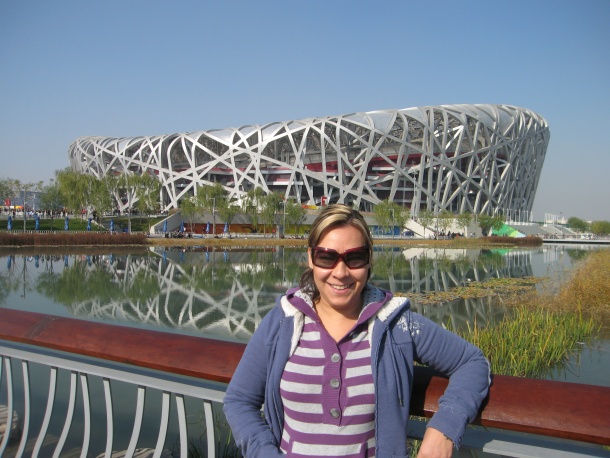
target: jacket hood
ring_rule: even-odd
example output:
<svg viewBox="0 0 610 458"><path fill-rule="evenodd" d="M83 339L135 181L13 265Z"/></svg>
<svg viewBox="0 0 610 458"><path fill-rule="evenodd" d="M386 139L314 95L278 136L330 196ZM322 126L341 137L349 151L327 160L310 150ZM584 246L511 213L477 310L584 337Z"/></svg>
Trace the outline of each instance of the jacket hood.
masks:
<svg viewBox="0 0 610 458"><path fill-rule="evenodd" d="M363 292L363 304L368 304L379 301L380 295L385 297L382 300L383 304L376 314L369 319L369 340L371 340L373 335L372 330L377 318L386 326L390 323L394 316L405 308L410 306L408 299L404 297L396 297L389 291L384 290L369 284L365 288ZM297 287L289 290L280 299L280 304L285 317L289 318L293 318L294 331L291 343L290 356L295 350L303 328L305 315L289 301L292 299L297 298L302 300L312 307L313 305L309 296Z"/></svg>

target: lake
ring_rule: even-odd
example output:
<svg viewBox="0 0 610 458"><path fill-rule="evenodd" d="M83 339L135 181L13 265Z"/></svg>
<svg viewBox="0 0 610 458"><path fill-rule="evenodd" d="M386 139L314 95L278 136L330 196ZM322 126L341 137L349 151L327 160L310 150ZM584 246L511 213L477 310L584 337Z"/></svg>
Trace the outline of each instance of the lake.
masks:
<svg viewBox="0 0 610 458"><path fill-rule="evenodd" d="M265 314L273 307L277 296L298 283L301 273L307 264L305 248L278 248L239 249L159 247L88 252L84 249L64 254L43 248L0 251L0 308L12 308L81 319L233 341L247 342ZM482 324L502 317L504 311L494 298L460 299L431 304L417 299L423 292L444 291L473 282L499 278L563 276L595 247L546 244L537 248L490 249L375 248L371 283L391 291L415 295L412 308L437 322L461 326L475 322ZM567 367L550 371L548 378L610 386L610 340L604 338L578 349Z"/></svg>

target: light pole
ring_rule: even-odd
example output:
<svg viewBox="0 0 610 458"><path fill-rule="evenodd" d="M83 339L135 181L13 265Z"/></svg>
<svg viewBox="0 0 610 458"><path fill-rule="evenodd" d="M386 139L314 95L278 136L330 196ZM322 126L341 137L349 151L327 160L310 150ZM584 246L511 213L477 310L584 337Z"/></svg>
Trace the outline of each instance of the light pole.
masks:
<svg viewBox="0 0 610 458"><path fill-rule="evenodd" d="M212 197L213 203L213 207L212 211L213 217L213 231L212 235L214 238L215 234L215 200L217 199L213 198Z"/></svg>
<svg viewBox="0 0 610 458"><path fill-rule="evenodd" d="M283 220L281 234L282 238L285 237L286 223L286 206L287 202L285 200L282 202L283 206Z"/></svg>
<svg viewBox="0 0 610 458"><path fill-rule="evenodd" d="M23 231L25 234L26 230L26 190L24 187L23 192L23 208L22 206L23 214L23 218L24 226Z"/></svg>

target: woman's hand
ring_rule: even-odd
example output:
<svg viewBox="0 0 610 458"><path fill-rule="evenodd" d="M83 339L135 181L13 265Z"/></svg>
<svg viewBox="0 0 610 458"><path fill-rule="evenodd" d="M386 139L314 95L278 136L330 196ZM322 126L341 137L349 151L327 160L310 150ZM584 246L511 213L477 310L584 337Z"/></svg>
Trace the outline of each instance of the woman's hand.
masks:
<svg viewBox="0 0 610 458"><path fill-rule="evenodd" d="M431 427L428 427L425 433L418 453L417 458L450 458L452 457L454 445L452 441L439 431Z"/></svg>

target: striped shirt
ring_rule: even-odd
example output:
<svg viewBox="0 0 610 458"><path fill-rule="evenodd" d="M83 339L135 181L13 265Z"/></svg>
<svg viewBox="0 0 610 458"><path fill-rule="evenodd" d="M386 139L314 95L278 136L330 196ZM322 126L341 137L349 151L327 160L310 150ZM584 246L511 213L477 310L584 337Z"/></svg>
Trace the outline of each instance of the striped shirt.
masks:
<svg viewBox="0 0 610 458"><path fill-rule="evenodd" d="M308 298L301 300L297 297L290 302L305 313L304 327L297 347L285 366L280 386L284 410L284 427L280 449L290 457L313 457L370 458L375 456L375 400L373 378L371 367L371 351L368 332L368 319L376 313L381 306L381 302L371 303L363 309L357 322L351 332L338 343L328 334L315 314Z"/></svg>

